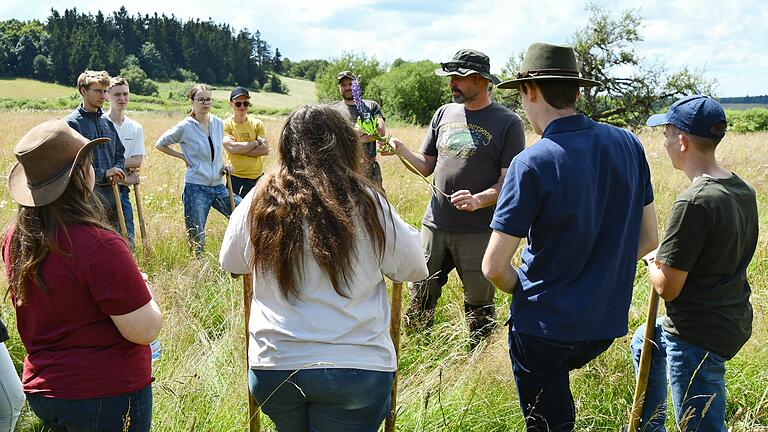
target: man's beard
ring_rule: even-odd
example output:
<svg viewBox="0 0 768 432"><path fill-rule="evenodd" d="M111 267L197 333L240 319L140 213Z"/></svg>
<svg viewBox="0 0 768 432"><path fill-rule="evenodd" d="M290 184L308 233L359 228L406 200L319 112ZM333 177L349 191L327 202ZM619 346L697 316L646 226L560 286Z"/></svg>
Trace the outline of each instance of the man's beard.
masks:
<svg viewBox="0 0 768 432"><path fill-rule="evenodd" d="M465 97L463 93L457 90L458 93L456 94L452 94L452 99L454 103L462 104L465 103Z"/></svg>
<svg viewBox="0 0 768 432"><path fill-rule="evenodd" d="M353 100L353 95L351 91L347 91L342 93L342 97L343 99L348 101Z"/></svg>

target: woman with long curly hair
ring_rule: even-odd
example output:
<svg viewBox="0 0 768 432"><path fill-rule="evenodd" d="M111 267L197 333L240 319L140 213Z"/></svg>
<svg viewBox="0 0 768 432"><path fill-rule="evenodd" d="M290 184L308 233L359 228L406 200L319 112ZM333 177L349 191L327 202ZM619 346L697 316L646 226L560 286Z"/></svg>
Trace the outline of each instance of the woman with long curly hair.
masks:
<svg viewBox="0 0 768 432"><path fill-rule="evenodd" d="M415 281L427 277L427 270L417 231L402 220L376 186L360 173L361 150L351 125L335 109L322 105L309 105L300 108L287 119L280 137L278 167L264 178L235 211L227 229L220 254L221 267L232 273L253 275L253 294L249 327L249 385L255 400L281 431L376 431L388 412L391 387L396 364L394 347L388 332L389 302L384 276L397 281Z"/></svg>
<svg viewBox="0 0 768 432"><path fill-rule="evenodd" d="M110 139L102 138L90 141L71 129L63 120L55 119L31 129L15 147L16 164L9 174L8 187L11 197L19 204L18 212L3 240L2 255L9 284L8 292L15 307L19 333L26 350L22 383L31 408L48 429L60 431L105 430L150 431L152 404L150 349L148 345L159 333L162 317L145 276L139 271L125 241L106 224L103 208L93 192L95 176L91 161L92 148Z"/></svg>

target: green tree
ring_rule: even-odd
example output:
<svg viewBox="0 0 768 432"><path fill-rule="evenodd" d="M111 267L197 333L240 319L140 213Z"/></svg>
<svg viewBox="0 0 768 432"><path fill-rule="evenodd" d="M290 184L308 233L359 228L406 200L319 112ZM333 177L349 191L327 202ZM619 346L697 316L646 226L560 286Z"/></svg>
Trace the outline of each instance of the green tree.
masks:
<svg viewBox="0 0 768 432"><path fill-rule="evenodd" d="M269 80L267 84L264 89L270 92L284 94L288 94L287 88L283 84L279 77L276 73L271 73Z"/></svg>
<svg viewBox="0 0 768 432"><path fill-rule="evenodd" d="M422 125L429 123L436 109L451 100L450 88L446 78L435 75L434 71L439 65L427 60L415 62L409 62L401 61L398 67L393 67L390 71L375 78L365 91L364 96L379 101L386 116L394 116L406 121Z"/></svg>
<svg viewBox="0 0 768 432"><path fill-rule="evenodd" d="M603 82L603 86L583 89L577 108L592 118L622 126L637 127L643 124L648 116L672 99L685 95L700 93L712 95L717 81L704 79L700 71L692 71L686 68L672 72L661 62L649 62L637 54L635 45L643 40L639 30L642 20L637 10L632 9L621 11L616 18L599 5L591 4L586 7L590 13L588 24L573 35L572 44L579 60L583 76Z"/></svg>
<svg viewBox="0 0 768 432"><path fill-rule="evenodd" d="M38 54L33 61L33 78L43 81L52 81L52 63L50 59L42 54Z"/></svg>
<svg viewBox="0 0 768 432"><path fill-rule="evenodd" d="M133 65L135 66L128 66L120 71L120 75L130 83L131 92L139 95L156 96L158 95L158 87L156 83L148 78L147 74L140 67Z"/></svg>
<svg viewBox="0 0 768 432"><path fill-rule="evenodd" d="M527 121L518 92L513 90L499 89L494 89L492 95L492 99L496 102L516 112L526 121ZM525 52L521 51L511 55L500 73L499 78L503 81L514 78L520 69Z"/></svg>
<svg viewBox="0 0 768 432"><path fill-rule="evenodd" d="M361 78L361 87L364 95L367 86L385 71L379 61L375 57L368 58L362 55L351 53L345 53L339 58L333 59L320 75L316 79L316 92L319 101L331 101L339 99L340 97L337 85L338 83L336 77L339 71L349 70Z"/></svg>
<svg viewBox="0 0 768 432"><path fill-rule="evenodd" d="M154 43L150 42L145 42L142 46L138 57L139 63L141 67L147 74L151 78L159 80L168 80L168 75L164 65L162 55L156 47Z"/></svg>

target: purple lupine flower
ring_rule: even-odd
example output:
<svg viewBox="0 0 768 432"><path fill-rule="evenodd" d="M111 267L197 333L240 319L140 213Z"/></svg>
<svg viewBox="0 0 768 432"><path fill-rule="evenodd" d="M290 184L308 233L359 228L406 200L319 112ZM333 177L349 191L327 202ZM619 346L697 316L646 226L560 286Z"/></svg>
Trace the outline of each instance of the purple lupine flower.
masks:
<svg viewBox="0 0 768 432"><path fill-rule="evenodd" d="M363 118L365 121L370 115L366 106L363 101L361 91L361 87L359 79L353 79L351 89L352 92L354 103L359 113Z"/></svg>

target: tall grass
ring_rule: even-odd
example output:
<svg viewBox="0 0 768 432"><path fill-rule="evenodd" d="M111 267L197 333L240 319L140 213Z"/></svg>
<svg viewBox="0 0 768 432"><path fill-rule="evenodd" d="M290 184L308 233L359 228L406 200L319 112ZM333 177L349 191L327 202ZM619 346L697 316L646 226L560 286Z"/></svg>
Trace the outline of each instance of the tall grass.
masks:
<svg viewBox="0 0 768 432"><path fill-rule="evenodd" d="M181 199L183 168L181 162L153 151L152 142L181 118L180 114L159 114L139 113L132 116L144 125L149 154L142 171L142 192L152 253L137 252L138 265L151 276L166 320L161 334L162 356L154 366L154 431L240 431L246 428L247 406L241 282L218 269L216 257L227 220L213 211L208 219L206 254L198 260L188 251L184 234ZM402 340L398 429L406 431L506 431L523 429L507 351L506 328L496 332L481 351L468 352L461 286L453 273L439 303L433 330L423 334L404 333ZM761 231L757 252L748 270L753 289L754 333L739 354L727 364L727 416L728 420L742 407L744 412L734 430L751 431L768 429L768 209L768 134L728 135L717 154L724 166L733 170L757 189ZM605 354L570 376L578 418L577 431L616 431L627 419L634 383L627 337L618 339ZM395 157L382 158L384 184L389 199L406 221L418 226L430 194L429 188L415 176L405 171ZM685 175L672 169L661 146L662 136L656 131L641 134L651 167L661 228L675 196L688 185ZM57 114L35 112L0 112L0 120L6 127L0 138L0 172L7 173L13 161L11 148L29 128ZM631 332L644 321L648 288L646 271L639 267L629 319ZM13 334L7 344L16 364L20 366L24 352L15 330L12 307L6 302L0 313ZM396 124L388 129L412 148L418 148L425 132L422 128ZM4 227L15 209L4 187L0 189L0 221ZM273 163L282 119L268 118L265 123L274 147L266 165ZM17 430L34 431L41 427L26 407ZM500 317L504 319L511 298L503 293L496 300ZM273 430L270 422L263 416L263 430ZM0 290L6 291L5 280L1 281ZM529 134L529 146L536 138ZM670 419L669 430L676 430Z"/></svg>

